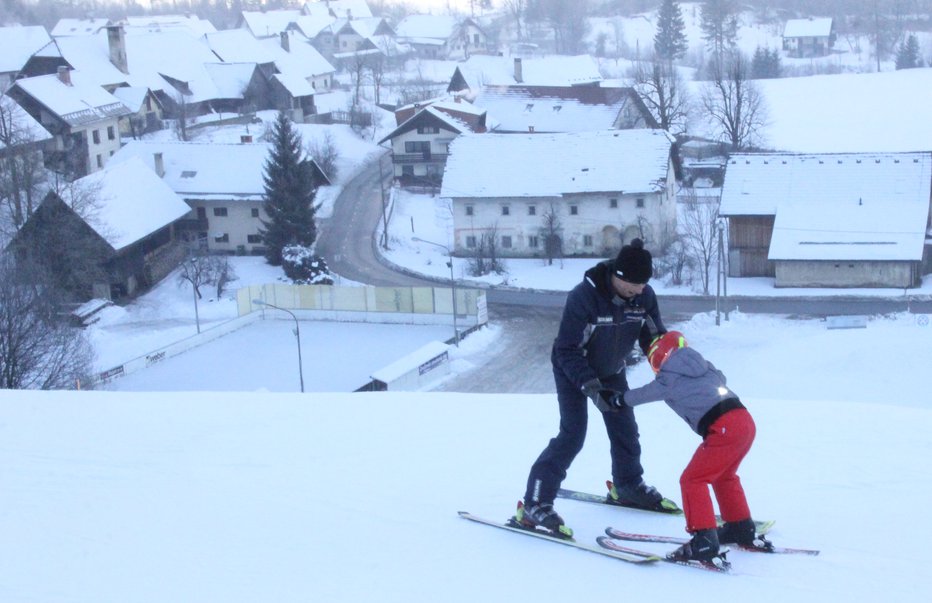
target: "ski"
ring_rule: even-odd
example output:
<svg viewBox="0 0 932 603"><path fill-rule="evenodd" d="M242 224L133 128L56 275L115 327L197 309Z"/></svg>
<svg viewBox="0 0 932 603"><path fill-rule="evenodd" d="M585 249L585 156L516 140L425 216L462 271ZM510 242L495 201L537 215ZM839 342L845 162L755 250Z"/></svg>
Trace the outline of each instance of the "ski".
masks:
<svg viewBox="0 0 932 603"><path fill-rule="evenodd" d="M557 493L558 497L576 501L600 504L638 511L674 515L682 515L683 511L672 500L664 498L661 504L664 508L658 509L650 509L622 504L609 500L608 495L600 495L562 488ZM765 535L773 528L776 520L755 520L756 534ZM720 526L724 521L717 514L716 519ZM611 481L606 484L611 490Z"/></svg>
<svg viewBox="0 0 932 603"><path fill-rule="evenodd" d="M658 558L663 562L719 573L728 573L732 565L726 560L727 548L723 548L713 561L683 560L672 559L649 552L624 546L615 540L606 536L598 536L597 541L600 546L611 551L633 555L640 555L646 557Z"/></svg>
<svg viewBox="0 0 932 603"><path fill-rule="evenodd" d="M814 556L820 554L818 550L795 548L779 547L775 546L768 540L760 535L754 543L760 542L760 544L750 545L731 543L727 545L743 551L776 554L801 554ZM624 532L615 528L610 527L605 530L605 534L611 538L630 541L647 542L656 542L681 545L689 542L688 538L675 537L641 534Z"/></svg>
<svg viewBox="0 0 932 603"><path fill-rule="evenodd" d="M515 532L562 544L618 560L636 564L648 564L661 560L658 555L631 554L615 551L611 551L601 547L581 543L571 538L561 538L540 530L521 526L511 519L503 523L479 517L465 511L459 511L459 516L474 522Z"/></svg>

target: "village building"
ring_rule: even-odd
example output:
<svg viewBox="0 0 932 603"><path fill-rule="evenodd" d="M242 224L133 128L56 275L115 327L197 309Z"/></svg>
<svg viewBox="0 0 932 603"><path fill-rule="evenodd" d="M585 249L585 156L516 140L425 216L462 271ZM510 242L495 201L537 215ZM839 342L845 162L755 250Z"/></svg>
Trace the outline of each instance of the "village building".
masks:
<svg viewBox="0 0 932 603"><path fill-rule="evenodd" d="M733 154L727 163L719 213L728 221L728 275L734 277L774 277L775 287L916 287L931 268L927 239L932 201L932 152L909 153L789 154L785 153Z"/></svg>
<svg viewBox="0 0 932 603"><path fill-rule="evenodd" d="M786 22L783 34L783 49L789 56L797 58L819 57L828 55L833 47L836 37L834 30L834 22L832 18L810 18L803 19L791 19Z"/></svg>
<svg viewBox="0 0 932 603"><path fill-rule="evenodd" d="M455 253L466 256L475 254L484 237L492 237L499 257L589 256L604 257L615 254L623 244L638 236L657 249L676 229L675 177L671 155L673 138L663 130L638 129L545 134L463 134L451 143L440 195L452 200Z"/></svg>
<svg viewBox="0 0 932 603"><path fill-rule="evenodd" d="M430 59L467 59L474 54L489 54L489 40L487 35L477 22L470 18L460 18L450 15L409 15L399 22L396 30L399 41L410 46L419 58Z"/></svg>
<svg viewBox="0 0 932 603"><path fill-rule="evenodd" d="M265 251L261 234L263 227L262 220L269 220L264 211L264 167L270 153L270 145L263 143L224 144L218 143L131 141L115 155L114 161L123 161L132 158L143 162L181 199L188 205L189 212L176 226L179 236L187 245L218 253L259 254ZM315 162L313 166L315 179L319 185L331 184Z"/></svg>
<svg viewBox="0 0 932 603"><path fill-rule="evenodd" d="M59 239L67 232L69 246L79 248L101 267L104 280L86 281L81 272L70 275L78 284L76 293L84 301L92 298L117 299L134 295L158 282L173 270L183 258L185 250L175 239L174 223L190 210L149 168L138 159L124 162L115 162L103 170L77 180L59 194L51 191L17 234L10 247L21 259L28 259L33 254L49 254L47 241ZM86 213L74 211L79 206L87 207ZM59 269L67 270L70 266L63 264Z"/></svg>

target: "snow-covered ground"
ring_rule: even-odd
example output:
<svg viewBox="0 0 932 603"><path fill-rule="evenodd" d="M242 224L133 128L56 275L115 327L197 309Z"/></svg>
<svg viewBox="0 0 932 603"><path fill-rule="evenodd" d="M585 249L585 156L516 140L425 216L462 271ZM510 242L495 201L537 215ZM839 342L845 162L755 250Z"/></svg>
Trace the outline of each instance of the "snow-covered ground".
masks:
<svg viewBox="0 0 932 603"><path fill-rule="evenodd" d="M0 600L9 602L360 601L593 600L615 596L639 600L687 600L705 592L726 600L822 602L920 601L932 593L932 576L924 569L928 537L922 527L922 510L932 502L932 477L924 461L932 452L928 380L921 367L932 364L931 330L907 315L871 320L866 329L827 330L824 323L739 314L717 328L710 316L700 316L681 326L693 345L722 368L757 420L758 439L740 471L755 517L777 520L771 539L780 544L821 549L819 558L732 553L733 576L719 576L672 566L637 567L462 521L455 513L461 509L504 521L523 492L528 467L558 426L554 395L419 393L125 392L0 392ZM699 439L661 403L638 408L647 479L678 501L678 476ZM564 501L557 506L582 541L591 542L608 525L653 533L682 534L682 518L649 515ZM609 475L607 441L595 418L586 447L570 471L566 486L595 492ZM243 349L217 347L205 371L232 361ZM268 383L295 378L290 363L267 373ZM643 364L632 371L631 383L642 384L651 377Z"/></svg>

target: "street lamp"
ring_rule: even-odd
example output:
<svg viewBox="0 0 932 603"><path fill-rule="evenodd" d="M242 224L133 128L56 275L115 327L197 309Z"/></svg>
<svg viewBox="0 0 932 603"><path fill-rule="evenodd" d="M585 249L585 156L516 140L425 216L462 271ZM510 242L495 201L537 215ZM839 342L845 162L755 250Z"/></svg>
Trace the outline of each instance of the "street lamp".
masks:
<svg viewBox="0 0 932 603"><path fill-rule="evenodd" d="M443 249L448 253L449 257L447 264L450 268L450 275L452 298L453 318L454 342L457 347L459 346L459 338L456 319L457 310L456 299L456 289L453 266L453 258L452 251L447 246L437 243L429 241L416 237L412 237L412 240L436 246Z"/></svg>
<svg viewBox="0 0 932 603"><path fill-rule="evenodd" d="M253 299L252 303L259 306L265 306L283 311L289 314L295 321L295 333L297 340L298 358L298 362L301 392L304 393L303 364L302 359L299 323L294 313L286 309L258 299Z"/></svg>

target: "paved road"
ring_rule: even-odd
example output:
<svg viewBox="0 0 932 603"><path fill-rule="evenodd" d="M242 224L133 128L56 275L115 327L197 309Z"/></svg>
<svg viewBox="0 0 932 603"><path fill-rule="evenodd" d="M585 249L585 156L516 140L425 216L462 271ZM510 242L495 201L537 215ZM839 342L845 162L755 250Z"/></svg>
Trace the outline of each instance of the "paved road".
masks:
<svg viewBox="0 0 932 603"><path fill-rule="evenodd" d="M482 365L445 383L440 389L447 391L478 392L545 393L554 391L549 358L551 344L556 333L566 292L519 291L489 287L487 297L490 320L502 326L501 341L495 347L497 353L484 359ZM447 281L419 277L392 269L376 252L375 230L382 217L381 177L386 187L390 181L389 155L382 155L382 175L376 160L364 167L347 185L335 204L332 217L322 222L317 251L327 259L330 269L344 278L376 286L443 286ZM751 313L783 314L802 317L821 317L837 315L867 315L905 311L932 314L932 301L913 301L908 304L904 298L891 299L838 297L796 299L792 298L731 297L721 303L720 310L736 310ZM661 297L661 308L667 325L674 324L700 312L715 311L716 305L714 297Z"/></svg>

